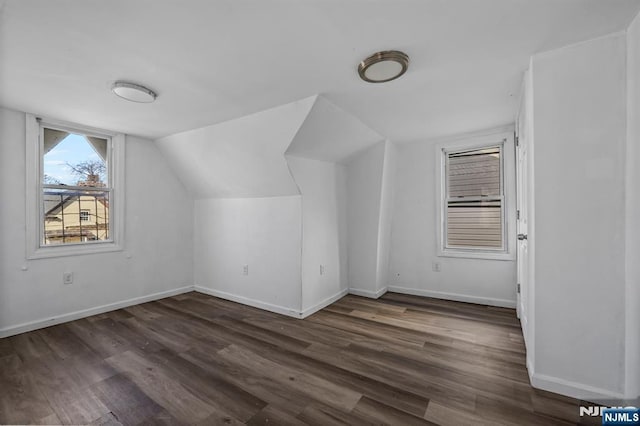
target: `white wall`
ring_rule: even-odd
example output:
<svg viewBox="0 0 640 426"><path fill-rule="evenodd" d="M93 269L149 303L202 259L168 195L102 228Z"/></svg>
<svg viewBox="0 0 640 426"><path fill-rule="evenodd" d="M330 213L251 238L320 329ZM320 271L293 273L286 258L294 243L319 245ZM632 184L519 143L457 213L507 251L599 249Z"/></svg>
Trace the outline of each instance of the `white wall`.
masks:
<svg viewBox="0 0 640 426"><path fill-rule="evenodd" d="M385 150L385 141L367 150L347 164L347 198L348 236L349 288L353 293L371 297L379 297L378 280L378 250L381 202L381 193L383 174Z"/></svg>
<svg viewBox="0 0 640 426"><path fill-rule="evenodd" d="M193 283L192 255L193 204L185 189L169 169L165 160L151 141L134 137L127 137L125 149L126 162L125 251L121 252L31 260L25 261L25 114L0 108L0 236L0 335L10 333L12 328L28 323L59 317L75 312L162 292L168 292ZM62 273L68 271L74 272L74 284L62 285Z"/></svg>
<svg viewBox="0 0 640 426"><path fill-rule="evenodd" d="M301 309L301 250L302 224L301 197L297 195L284 197L220 199L195 200L194 243L195 284L197 289L228 299L289 315L299 316ZM248 275L243 275L243 265L248 265Z"/></svg>
<svg viewBox="0 0 640 426"><path fill-rule="evenodd" d="M626 189L626 332L626 397L631 398L640 398L640 261L640 195L640 14L628 29L627 38L627 87L628 93L627 106Z"/></svg>
<svg viewBox="0 0 640 426"><path fill-rule="evenodd" d="M346 166L340 165L336 170L336 177L337 183L336 194L338 210L338 226L340 258L340 277L341 287L349 289L349 282L348 239L348 198L347 171Z"/></svg>
<svg viewBox="0 0 640 426"><path fill-rule="evenodd" d="M335 163L288 156L287 159L294 178L302 194L302 310L306 311L340 295L344 295L347 289L346 270L347 266L346 239L346 207L344 197L339 196L346 186L344 167ZM320 274L320 265L323 265L323 275Z"/></svg>
<svg viewBox="0 0 640 426"><path fill-rule="evenodd" d="M284 153L305 120L316 98L315 96L273 108L233 120L168 136L155 141L182 181L196 199L212 198L253 197L266 197L298 194L297 188L291 177L284 157Z"/></svg>
<svg viewBox="0 0 640 426"><path fill-rule="evenodd" d="M347 162L356 155L379 142L385 140L382 136L364 124L357 118L329 101L324 97L318 94L314 104L287 150L286 153L293 156L332 162Z"/></svg>
<svg viewBox="0 0 640 426"><path fill-rule="evenodd" d="M551 386L564 393L579 392L573 396L589 395L585 392L619 395L623 390L624 341L625 271L625 201L624 197L625 173L625 34L617 34L534 56L533 61L535 174L533 185L535 200L535 235L530 235L535 241L535 385Z"/></svg>
<svg viewBox="0 0 640 426"><path fill-rule="evenodd" d="M392 223L394 202L396 167L396 145L388 141L384 145L384 153L381 183L380 210L378 236L376 291L379 294L387 289L389 282L389 271L391 244Z"/></svg>
<svg viewBox="0 0 640 426"><path fill-rule="evenodd" d="M389 275L390 290L426 296L437 297L503 306L515 307L516 266L514 260L496 260L438 257L439 227L437 220L439 204L436 188L436 178L437 162L436 145L447 145L445 140L397 144L397 152L393 220L391 240ZM433 262L439 262L441 272L433 272ZM511 192L515 177L507 178ZM510 227L516 225L511 221ZM453 143L457 138L451 138Z"/></svg>

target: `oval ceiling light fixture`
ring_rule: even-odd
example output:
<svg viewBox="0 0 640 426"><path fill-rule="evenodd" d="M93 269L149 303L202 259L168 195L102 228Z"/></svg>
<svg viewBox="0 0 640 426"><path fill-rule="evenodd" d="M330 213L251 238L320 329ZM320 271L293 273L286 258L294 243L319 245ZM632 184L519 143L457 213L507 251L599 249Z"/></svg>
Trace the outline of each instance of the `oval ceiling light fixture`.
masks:
<svg viewBox="0 0 640 426"><path fill-rule="evenodd" d="M372 83L378 83L387 82L396 79L404 74L408 68L409 62L409 56L401 51L384 51L378 52L368 57L359 64L358 68L358 72L360 76L364 81Z"/></svg>
<svg viewBox="0 0 640 426"><path fill-rule="evenodd" d="M117 96L130 101L140 103L150 103L154 101L157 96L155 92L141 85L123 81L117 81L112 85L112 90Z"/></svg>

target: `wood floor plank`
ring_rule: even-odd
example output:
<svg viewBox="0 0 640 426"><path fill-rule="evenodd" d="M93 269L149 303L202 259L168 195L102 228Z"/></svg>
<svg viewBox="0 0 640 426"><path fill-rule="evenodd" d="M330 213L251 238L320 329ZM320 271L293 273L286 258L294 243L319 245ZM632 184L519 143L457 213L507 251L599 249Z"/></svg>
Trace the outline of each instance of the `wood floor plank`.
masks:
<svg viewBox="0 0 640 426"><path fill-rule="evenodd" d="M318 403L314 403L307 406L297 417L301 421L305 424L316 425L342 425L346 426L359 425L368 425L375 423L364 419L350 412L346 412Z"/></svg>
<svg viewBox="0 0 640 426"><path fill-rule="evenodd" d="M73 333L70 332L69 328L84 320L78 320L78 322L73 323L61 324L57 326L47 328L37 331L45 342L58 357L62 359L69 358L80 355L94 355L95 353L91 347L86 344L77 336Z"/></svg>
<svg viewBox="0 0 640 426"><path fill-rule="evenodd" d="M382 351L376 351L353 344L350 350L361 358L380 368L384 368L396 373L400 376L423 377L431 386L437 386L461 392L467 392L477 395L482 395L500 400L507 404L515 404L530 411L532 407L529 388L525 386L518 386L516 382L491 380L488 376L479 376L470 372L457 370L450 368L445 368L425 362L413 360L406 357L402 357Z"/></svg>
<svg viewBox="0 0 640 426"><path fill-rule="evenodd" d="M90 423L90 426L122 426L122 423L113 415L114 414L110 412Z"/></svg>
<svg viewBox="0 0 640 426"><path fill-rule="evenodd" d="M361 297L348 296L338 301L330 307L332 308L339 307L344 307L353 310L359 310L374 313L401 314L406 312L407 308L402 306L387 304L382 304L372 299Z"/></svg>
<svg viewBox="0 0 640 426"><path fill-rule="evenodd" d="M305 322L285 320L281 318L265 320L259 317L247 317L242 321L264 330L272 330L283 335L292 337L300 341L306 342L310 344L317 342L343 347L347 347L354 339L362 336L309 321Z"/></svg>
<svg viewBox="0 0 640 426"><path fill-rule="evenodd" d="M191 312L178 310L164 304L159 304L149 307L150 311L161 314L159 318L152 320L138 319L140 324L149 331L153 331L152 335L158 337L158 329L163 336L171 337L168 339L163 339L166 345L172 346L177 352L181 351L180 347L173 346L173 342L178 342L185 350L196 344L200 345L207 344L210 349L217 348L216 351L229 345L229 342L218 339L213 336L210 329L212 323L204 322L198 317L193 317Z"/></svg>
<svg viewBox="0 0 640 426"><path fill-rule="evenodd" d="M204 420L216 412L216 408L207 403L189 391L180 383L171 379L163 369L140 355L132 351L128 351L111 357L106 360L109 364L121 371L155 402L167 409L171 415L180 421L187 423Z"/></svg>
<svg viewBox="0 0 640 426"><path fill-rule="evenodd" d="M408 320L401 316L397 316L371 313L355 310L348 315L372 322L385 324L404 329L412 330L421 333L426 333L433 334L475 343L479 336L469 331L454 330L440 326L436 326L421 322Z"/></svg>
<svg viewBox="0 0 640 426"><path fill-rule="evenodd" d="M13 344L11 343L11 339L7 338L3 339L0 339L0 358L16 354L15 348Z"/></svg>
<svg viewBox="0 0 640 426"><path fill-rule="evenodd" d="M210 374L217 375L222 379L239 387L271 405L278 406L282 410L294 416L300 413L313 399L297 392L291 388L284 387L263 374L243 365L234 364L222 358L216 353L204 353L197 350L191 350L180 355L189 361L199 366Z"/></svg>
<svg viewBox="0 0 640 426"><path fill-rule="evenodd" d="M254 342L244 342L247 346L256 351L262 356L276 362L293 366L326 378L335 383L348 387L373 399L384 402L396 408L418 416L423 416L429 400L414 393L395 387L389 382L380 382L348 369L343 365L336 364L335 359L322 360L308 356L304 350L296 353L275 347L271 347Z"/></svg>
<svg viewBox="0 0 640 426"><path fill-rule="evenodd" d="M39 390L46 398L60 422L64 424L88 424L101 417L110 411L88 388L92 382L76 368L79 364L75 361L90 355L90 352L82 351L75 357L65 350L61 353L67 358L61 358L55 353L33 359L25 364L26 375L30 377ZM100 376L101 368L95 367L95 376Z"/></svg>
<svg viewBox="0 0 640 426"><path fill-rule="evenodd" d="M501 403L500 401L482 396L479 396L476 403L476 414L483 418L506 424L522 424L542 426L556 426L576 424L566 420L544 415L540 415L528 410L523 410L513 406Z"/></svg>
<svg viewBox="0 0 640 426"><path fill-rule="evenodd" d="M147 419L139 424L139 426L154 426L165 425L167 426L182 425L186 423L181 422L172 416L165 410L155 415L151 418Z"/></svg>
<svg viewBox="0 0 640 426"><path fill-rule="evenodd" d="M349 315L339 314L328 310L324 310L315 314L307 319L308 321L328 325L334 328L354 332L352 333L360 334L401 346L411 345L418 347L422 347L428 339L427 335L416 331L403 329L389 325L380 323L376 324L366 320Z"/></svg>
<svg viewBox="0 0 640 426"><path fill-rule="evenodd" d="M298 365L302 370L315 372L322 377L330 376L330 381L348 386L359 392L367 394L382 401L387 401L393 405L420 416L424 413L428 400L402 390L391 387L386 383L377 382L356 374L338 368L329 363L320 362L304 356L300 352L296 353L286 350L270 343L269 339L254 333L249 336L238 333L233 336L236 343L251 349L263 356L286 365ZM289 320L294 324L300 324L295 320ZM297 347L293 349L301 349Z"/></svg>
<svg viewBox="0 0 640 426"><path fill-rule="evenodd" d="M58 389L57 392L50 391L45 394L55 412L62 424L89 424L99 419L111 411L88 389L82 391L74 390Z"/></svg>
<svg viewBox="0 0 640 426"><path fill-rule="evenodd" d="M443 403L432 401L427 409L424 418L427 420L442 426L496 426L500 425L505 426L510 426L494 419L492 420L487 420L479 417L477 414L455 409L450 407Z"/></svg>
<svg viewBox="0 0 640 426"><path fill-rule="evenodd" d="M361 374L375 381L389 383L405 391L415 393L429 400L447 401L463 409L474 410L476 393L461 388L453 389L430 382L426 377L407 376L399 375L397 372L382 368L347 351L337 351L333 348L317 344L307 349L305 353L316 359L332 362L356 373Z"/></svg>
<svg viewBox="0 0 640 426"><path fill-rule="evenodd" d="M448 301L426 298L418 298L406 295L394 293L386 293L380 300L388 304L406 307L408 311L417 311L431 313L442 317L470 319L477 323L482 323L497 324L518 329L519 325L517 319L513 314L513 310L491 310L490 307L458 302L452 304Z"/></svg>
<svg viewBox="0 0 640 426"><path fill-rule="evenodd" d="M358 403L354 409L353 414L373 423L389 425L433 425L434 423L428 421L414 416L411 416L404 412L376 401L374 401L364 396Z"/></svg>
<svg viewBox="0 0 640 426"><path fill-rule="evenodd" d="M236 386L209 373L196 365L181 357L168 351L162 351L148 355L147 359L164 368L173 379L183 384L185 388L207 403L217 408L219 412L227 412L236 419L245 422L267 405L264 401Z"/></svg>
<svg viewBox="0 0 640 426"><path fill-rule="evenodd" d="M246 424L251 425L290 425L294 426L301 425L305 425L306 423L294 417L290 414L273 405L269 405L252 417Z"/></svg>
<svg viewBox="0 0 640 426"><path fill-rule="evenodd" d="M51 414L45 417L33 421L33 424L42 425L56 425L63 424L59 417L54 413Z"/></svg>
<svg viewBox="0 0 640 426"><path fill-rule="evenodd" d="M526 368L524 342L514 310L390 293L377 300L349 295L302 321L202 294L191 292L0 340L0 423L39 424L151 425L164 424L300 424L325 425L339 424L546 425L574 424L579 421L579 401L531 388Z"/></svg>
<svg viewBox="0 0 640 426"><path fill-rule="evenodd" d="M38 423L39 419L57 418L49 402L44 395L38 388L31 375L18 355L13 354L0 358L0 424L19 424Z"/></svg>
<svg viewBox="0 0 640 426"><path fill-rule="evenodd" d="M219 355L231 362L251 366L282 386L291 388L323 403L348 411L354 407L362 396L362 394L338 385L318 376L281 364L275 363L253 352L231 344L228 348L219 351Z"/></svg>
<svg viewBox="0 0 640 426"><path fill-rule="evenodd" d="M133 349L132 345L122 336L110 333L109 328L98 328L99 324L105 321L113 321L108 318L92 321L85 319L78 320L67 324L69 331L73 334L87 346L91 348L96 353L100 355L104 358Z"/></svg>
<svg viewBox="0 0 640 426"><path fill-rule="evenodd" d="M20 357L25 362L39 357L48 355L52 353L51 349L44 340L38 331L20 334L3 340L9 340L13 346L14 350Z"/></svg>
<svg viewBox="0 0 640 426"><path fill-rule="evenodd" d="M100 399L105 406L109 407L111 413L115 416L117 420L126 425L139 424L163 412L165 409L150 398L128 378L121 374L118 374L93 385L91 389L96 396Z"/></svg>

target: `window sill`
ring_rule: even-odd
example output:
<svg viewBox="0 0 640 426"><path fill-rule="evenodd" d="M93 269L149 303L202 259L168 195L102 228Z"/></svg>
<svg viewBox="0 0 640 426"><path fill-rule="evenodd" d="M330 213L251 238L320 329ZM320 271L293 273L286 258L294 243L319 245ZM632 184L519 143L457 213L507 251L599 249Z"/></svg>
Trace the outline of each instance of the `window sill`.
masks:
<svg viewBox="0 0 640 426"><path fill-rule="evenodd" d="M101 243L97 244L60 246L42 247L36 249L27 255L28 260L51 258L71 256L75 256L105 253L123 251L123 247L114 243Z"/></svg>
<svg viewBox="0 0 640 426"><path fill-rule="evenodd" d="M464 258L473 259L487 260L510 261L515 261L516 259L515 253L503 252L491 252L471 250L463 250L448 249L444 250L439 250L438 257Z"/></svg>

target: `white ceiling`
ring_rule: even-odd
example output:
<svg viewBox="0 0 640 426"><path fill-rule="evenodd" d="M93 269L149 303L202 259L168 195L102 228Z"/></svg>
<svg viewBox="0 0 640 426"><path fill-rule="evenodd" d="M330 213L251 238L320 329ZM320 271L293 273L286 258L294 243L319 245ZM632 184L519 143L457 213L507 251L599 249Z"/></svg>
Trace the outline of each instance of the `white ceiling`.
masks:
<svg viewBox="0 0 640 426"><path fill-rule="evenodd" d="M353 116L325 99L321 96L317 96L313 106L288 147L285 154L305 158L331 162L338 162L347 163L357 154L384 140L383 137L365 125Z"/></svg>
<svg viewBox="0 0 640 426"><path fill-rule="evenodd" d="M640 0L281 0L0 0L0 105L96 127L155 138L224 121L315 95L321 94L383 136L396 142L464 132L503 124L513 119L521 76L531 54L624 29L640 8ZM355 70L359 61L373 52L385 49L401 49L411 56L410 70L398 81L378 85L361 82ZM112 81L122 78L147 85L160 95L154 104L129 104L108 91Z"/></svg>
<svg viewBox="0 0 640 426"><path fill-rule="evenodd" d="M305 99L225 122L167 136L156 141L158 146L184 185L196 199L213 198L242 198L299 195L300 191L291 174L284 154L304 122L316 100L314 96Z"/></svg>

